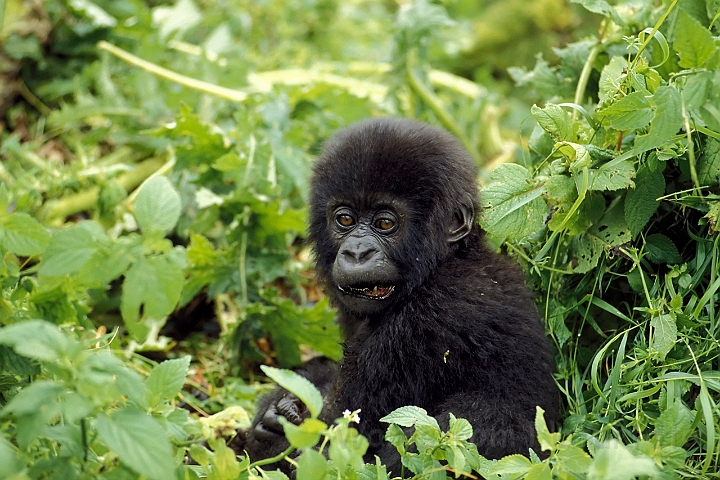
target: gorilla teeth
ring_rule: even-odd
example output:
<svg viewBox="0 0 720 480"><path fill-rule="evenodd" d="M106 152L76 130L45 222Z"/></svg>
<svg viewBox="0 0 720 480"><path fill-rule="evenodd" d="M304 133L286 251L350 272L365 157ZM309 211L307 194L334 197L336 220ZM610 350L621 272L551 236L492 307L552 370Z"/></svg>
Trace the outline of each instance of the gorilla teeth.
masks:
<svg viewBox="0 0 720 480"><path fill-rule="evenodd" d="M344 287L338 286L339 290L346 294L350 294L357 297L366 298L377 300L381 300L387 298L394 290L395 286L382 286L364 287L360 288L347 286Z"/></svg>

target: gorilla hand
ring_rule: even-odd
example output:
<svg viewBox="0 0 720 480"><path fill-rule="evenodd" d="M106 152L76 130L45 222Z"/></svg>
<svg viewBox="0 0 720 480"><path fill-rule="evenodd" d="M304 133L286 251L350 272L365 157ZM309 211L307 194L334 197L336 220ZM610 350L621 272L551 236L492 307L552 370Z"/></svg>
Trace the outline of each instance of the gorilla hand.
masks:
<svg viewBox="0 0 720 480"><path fill-rule="evenodd" d="M283 417L288 421L296 425L301 424L305 418L309 418L309 412L303 403L294 395L287 393L281 397L275 402L269 405L259 422L254 426L254 435L259 440L271 442L284 435L283 428L279 418Z"/></svg>

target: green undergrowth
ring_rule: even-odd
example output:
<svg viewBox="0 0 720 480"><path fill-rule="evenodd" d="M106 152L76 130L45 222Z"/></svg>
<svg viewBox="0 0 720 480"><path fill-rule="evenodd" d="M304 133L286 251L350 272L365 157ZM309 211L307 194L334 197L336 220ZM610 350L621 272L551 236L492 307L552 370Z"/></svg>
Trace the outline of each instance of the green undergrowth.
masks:
<svg viewBox="0 0 720 480"><path fill-rule="evenodd" d="M0 97L7 129L0 131L0 479L99 478L191 479L286 478L232 449L236 432L248 427L255 398L272 387L254 380L262 364L291 369L315 353L340 359L340 336L333 314L314 280L305 234L309 166L322 141L338 128L370 116L393 115L417 118L451 130L482 167L482 225L496 246L523 266L554 344L563 421L549 429L539 409L535 424L542 451L488 461L469 443L471 424L453 417L446 433L421 409L409 405L387 415L387 439L401 451L405 473L420 478L553 479L712 478L720 468L720 331L720 109L720 3L714 0L573 1L603 19L597 35L557 50L557 65L538 57L535 67L509 70L517 85L539 102L528 111L525 126L535 127L521 148L503 137L497 114L504 100L482 86L430 66L457 27L441 5L418 0L392 13L383 8L332 2L219 3L213 7L187 0L151 7L139 0L103 1L48 0L40 8L19 0L4 0L0 76L18 81L18 101L9 105ZM287 370L263 366L262 373L304 400L312 416L301 425L285 427L292 447L281 456L297 464L297 479L388 479L384 465L363 463L367 442L353 427L363 412L349 412L330 426L317 419L322 400L314 387ZM188 323L197 329L214 326L214 336L168 337L168 330ZM364 29L348 28L348 18L365 18Z"/></svg>

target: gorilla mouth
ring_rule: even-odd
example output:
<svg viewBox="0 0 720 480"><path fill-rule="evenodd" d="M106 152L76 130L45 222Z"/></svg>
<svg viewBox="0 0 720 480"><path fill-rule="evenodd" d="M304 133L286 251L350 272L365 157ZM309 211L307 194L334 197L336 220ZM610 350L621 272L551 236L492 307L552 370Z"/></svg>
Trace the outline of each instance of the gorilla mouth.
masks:
<svg viewBox="0 0 720 480"><path fill-rule="evenodd" d="M394 285L386 286L369 286L365 287L355 286L342 286L338 285L338 288L342 293L351 295L360 298L365 298L375 300L382 300L388 298L393 292L395 287Z"/></svg>

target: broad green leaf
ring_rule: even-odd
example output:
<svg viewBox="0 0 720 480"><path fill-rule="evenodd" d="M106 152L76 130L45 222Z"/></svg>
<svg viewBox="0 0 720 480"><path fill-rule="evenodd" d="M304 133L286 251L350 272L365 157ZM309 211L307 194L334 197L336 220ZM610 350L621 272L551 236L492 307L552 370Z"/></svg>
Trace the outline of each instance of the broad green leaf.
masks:
<svg viewBox="0 0 720 480"><path fill-rule="evenodd" d="M657 264L664 263L676 264L681 262L682 259L675 244L666 236L662 234L652 234L646 238L645 247L645 251L648 259Z"/></svg>
<svg viewBox="0 0 720 480"><path fill-rule="evenodd" d="M611 440L602 444L595 453L594 460L588 469L587 480L634 480L637 476L644 475L654 476L658 473L658 469L654 462L650 458L643 456L634 456L626 447L616 440Z"/></svg>
<svg viewBox="0 0 720 480"><path fill-rule="evenodd" d="M319 441L323 432L327 429L327 425L323 422L315 418L310 418L303 421L300 425L296 425L280 416L279 420L282 426L286 438L293 447L300 449L314 447Z"/></svg>
<svg viewBox="0 0 720 480"><path fill-rule="evenodd" d="M26 462L17 454L15 449L11 443L3 437L0 437L0 464L3 468L2 472L3 478L12 479L27 479L28 477L22 473L26 466ZM0 25L2 19L0 16Z"/></svg>
<svg viewBox="0 0 720 480"><path fill-rule="evenodd" d="M449 432L454 436L456 440L468 440L472 437L473 431L472 425L467 420L462 418L458 419L451 414L448 434Z"/></svg>
<svg viewBox="0 0 720 480"><path fill-rule="evenodd" d="M101 350L88 357L77 370L76 388L80 394L91 400L97 405L107 405L115 403L121 397L127 398L142 408L146 407L144 400L145 392L145 386L139 373L125 366L121 360L109 350Z"/></svg>
<svg viewBox="0 0 720 480"><path fill-rule="evenodd" d="M554 140L559 142L564 141L571 141L574 139L572 118L569 113L564 110L559 106L554 104L548 104L543 109L534 105L531 108L531 113L545 131L549 133Z"/></svg>
<svg viewBox="0 0 720 480"><path fill-rule="evenodd" d="M155 407L164 399L171 399L181 390L186 378L190 362L190 356L185 356L181 358L166 360L155 367L150 374L145 382L146 388L145 397L146 401L150 407Z"/></svg>
<svg viewBox="0 0 720 480"><path fill-rule="evenodd" d="M58 382L42 379L36 381L24 388L8 402L0 412L0 417L5 417L9 415L13 415L17 417L29 415L37 415L44 405L52 405L56 403L58 398L66 389L64 385Z"/></svg>
<svg viewBox="0 0 720 480"><path fill-rule="evenodd" d="M357 430L353 428L341 428L333 431L333 433L328 450L328 456L335 466L339 468L341 472L345 473L350 467L355 470L362 469L364 464L363 457L368 449L369 443L367 439L359 434Z"/></svg>
<svg viewBox="0 0 720 480"><path fill-rule="evenodd" d="M537 434L538 441L542 450L545 451L552 451L553 447L560 441L561 437L560 433L550 433L544 418L544 410L540 407L536 405L536 414L534 423Z"/></svg>
<svg viewBox="0 0 720 480"><path fill-rule="evenodd" d="M122 317L125 322L136 322L140 316L140 306L144 307L143 313L144 317L159 320L172 313L179 299L184 280L184 276L182 268L172 256L168 255L154 257L142 258L135 262L125 275L122 288L121 309Z"/></svg>
<svg viewBox="0 0 720 480"><path fill-rule="evenodd" d="M632 161L625 160L618 162L609 162L596 169L589 169L589 189L597 191L612 191L627 188L633 186L633 179L635 175L635 170Z"/></svg>
<svg viewBox="0 0 720 480"><path fill-rule="evenodd" d="M10 347L19 355L41 361L51 363L64 364L82 351L82 345L69 336L64 334L58 327L44 320L29 320L23 322L10 325L0 329L0 344Z"/></svg>
<svg viewBox="0 0 720 480"><path fill-rule="evenodd" d="M699 72L688 77L682 90L682 95L686 110L690 111L695 110L704 105L712 88L712 82L714 76L712 72Z"/></svg>
<svg viewBox="0 0 720 480"><path fill-rule="evenodd" d="M653 100L656 106L655 114L652 120L648 133L644 135L637 135L633 150L638 154L648 150L660 147L671 142L680 129L683 123L682 110L682 102L680 94L677 89L671 86L661 86L656 90Z"/></svg>
<svg viewBox="0 0 720 480"><path fill-rule="evenodd" d="M552 480L553 477L550 466L548 462L543 462L538 464L534 464L528 471L523 480Z"/></svg>
<svg viewBox="0 0 720 480"><path fill-rule="evenodd" d="M134 214L138 224L143 230L153 230L167 232L175 226L179 218L181 211L181 200L179 195L170 182L165 176L157 176L151 178L143 184L136 198Z"/></svg>
<svg viewBox="0 0 720 480"><path fill-rule="evenodd" d="M685 444L693 431L693 422L696 415L691 411L680 401L675 401L672 406L668 408L659 416L655 422L655 429L654 433L655 439L662 446L681 446Z"/></svg>
<svg viewBox="0 0 720 480"><path fill-rule="evenodd" d="M634 92L620 99L601 111L598 115L607 118L610 122L612 127L617 130L631 130L643 128L648 125L653 117L654 111L650 101L643 92Z"/></svg>
<svg viewBox="0 0 720 480"><path fill-rule="evenodd" d="M492 475L501 474L518 475L523 475L527 473L533 465L524 455L514 454L502 458L491 468L490 473Z"/></svg>
<svg viewBox="0 0 720 480"><path fill-rule="evenodd" d="M541 197L544 190L543 185L533 185L529 172L522 166L515 164L504 164L494 169L489 185L482 191L483 209L481 215L480 222L484 229L492 236L514 240L527 236L542 228L547 211L547 206Z"/></svg>
<svg viewBox="0 0 720 480"><path fill-rule="evenodd" d="M654 316L651 320L650 324L653 330L651 348L657 352L660 359L664 361L665 357L676 343L678 336L676 321L673 314L665 314Z"/></svg>
<svg viewBox="0 0 720 480"><path fill-rule="evenodd" d="M446 447L445 452L447 460L448 466L456 472L461 472L465 471L466 460L463 451L454 445L451 444L449 447Z"/></svg>
<svg viewBox="0 0 720 480"><path fill-rule="evenodd" d="M620 90L620 86L624 77L627 75L628 63L625 57L621 56L612 56L609 63L602 69L599 84L600 105L606 101L613 99Z"/></svg>
<svg viewBox="0 0 720 480"><path fill-rule="evenodd" d="M679 57L679 65L684 68L697 68L701 67L714 56L717 49L712 34L696 20L683 9L679 9L675 26L675 35L673 46Z"/></svg>
<svg viewBox="0 0 720 480"><path fill-rule="evenodd" d="M322 396L315 386L310 381L294 372L263 365L261 368L265 374L279 385L293 394L301 400L307 407L310 412L312 418L317 418L322 408L323 404Z"/></svg>
<svg viewBox="0 0 720 480"><path fill-rule="evenodd" d="M42 254L48 245L50 240L50 235L46 229L36 220L28 214L21 212L15 212L5 215L0 215L0 246L12 253L23 256L32 256Z"/></svg>
<svg viewBox="0 0 720 480"><path fill-rule="evenodd" d="M560 142L555 145L555 149L570 161L569 170L572 173L577 173L591 165L593 161L588 149L585 145L583 145L571 142Z"/></svg>
<svg viewBox="0 0 720 480"><path fill-rule="evenodd" d="M388 428L384 437L385 440L389 442L398 449L402 452L404 452L404 444L407 439L407 437L401 427L394 423L391 423Z"/></svg>
<svg viewBox="0 0 720 480"><path fill-rule="evenodd" d="M213 467L207 477L208 480L235 480L239 478L241 471L241 467L236 457L236 453L226 445L224 439L220 439L215 441L212 446L214 451L212 465Z"/></svg>
<svg viewBox="0 0 720 480"><path fill-rule="evenodd" d="M10 205L11 199L10 195L8 191L6 183L2 182L0 185L0 216L6 214ZM0 13L0 25L2 25L1 18L2 20L2 13ZM2 2L0 2L0 7L2 7Z"/></svg>
<svg viewBox="0 0 720 480"><path fill-rule="evenodd" d="M328 477L329 469L327 459L320 453L313 449L306 449L297 459L298 465L296 473L297 480L322 480Z"/></svg>
<svg viewBox="0 0 720 480"><path fill-rule="evenodd" d="M100 253L103 243L108 243L109 239L102 228L96 222L87 221L57 232L51 239L41 261L39 274L50 276L62 276L72 274L81 269L95 254Z"/></svg>
<svg viewBox="0 0 720 480"><path fill-rule="evenodd" d="M422 408L414 406L405 406L397 409L380 419L381 422L396 424L405 427L412 427L418 425L430 426L439 430L439 426L436 419L428 415L426 410Z"/></svg>
<svg viewBox="0 0 720 480"><path fill-rule="evenodd" d="M574 445L563 443L557 444L557 462L559 466L566 471L576 474L582 474L586 473L592 461L591 457L584 451L580 448Z"/></svg>
<svg viewBox="0 0 720 480"><path fill-rule="evenodd" d="M702 185L716 185L720 183L720 140L708 137L697 166L698 179Z"/></svg>
<svg viewBox="0 0 720 480"><path fill-rule="evenodd" d="M110 449L114 451L125 465L136 472L153 480L166 480L170 478L175 478L174 472L176 467L175 457L167 434L154 418L139 410L127 408L116 412L110 416L101 413L96 419L95 424L99 437Z"/></svg>
<svg viewBox="0 0 720 480"><path fill-rule="evenodd" d="M581 4L588 11L599 14L612 19L615 24L619 25L623 25L624 23L622 19L611 5L606 0L571 0L571 3Z"/></svg>
<svg viewBox="0 0 720 480"><path fill-rule="evenodd" d="M624 212L626 222L632 233L633 237L637 236L642 230L658 208L660 203L657 199L665 194L665 179L663 174L658 172L653 172L645 168L641 168L635 180L635 189L629 189L624 202Z"/></svg>
<svg viewBox="0 0 720 480"><path fill-rule="evenodd" d="M620 246L631 241L631 233L625 221L623 209L617 204L608 209L601 219L597 222L589 229L588 233L598 238L606 245L610 247Z"/></svg>
<svg viewBox="0 0 720 480"><path fill-rule="evenodd" d="M587 231L590 226L600 219L605 211L605 200L602 194L593 194L592 192L585 197L571 219L566 220L567 215L573 204L574 203L565 203L558 206L547 223L548 228L552 231L559 231L561 228L566 231L568 235L578 235ZM573 182L573 188L575 188L575 182Z"/></svg>

